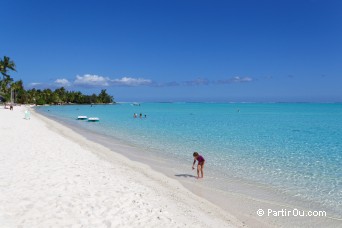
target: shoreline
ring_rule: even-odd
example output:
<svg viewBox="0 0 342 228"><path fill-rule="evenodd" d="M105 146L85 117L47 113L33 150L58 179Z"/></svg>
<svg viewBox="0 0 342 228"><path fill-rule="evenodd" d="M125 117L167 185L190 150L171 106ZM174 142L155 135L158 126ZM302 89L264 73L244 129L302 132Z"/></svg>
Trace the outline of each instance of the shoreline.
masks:
<svg viewBox="0 0 342 228"><path fill-rule="evenodd" d="M286 226L302 226L319 227L324 224L327 227L333 227L337 224L342 224L341 219L334 216L316 217L305 218L301 217L260 217L255 213L259 209L271 209L276 211L296 209L307 211L307 208L322 210L320 206L315 203L302 201L295 202L296 199L292 199L291 204L285 203L284 194L273 189L266 189L269 187L263 185L257 186L253 183L239 183L239 180L229 179L229 187L234 190L227 192L205 186L205 184L210 185L206 178L200 182L196 181L186 172L181 174L170 167L165 168L166 162L161 156L156 159L143 149L144 155L149 154L146 156L140 156L136 151L143 151L133 145L122 144L126 142L118 141L107 143L114 140L108 136L86 132L86 130L76 126L66 126L89 139L106 147L113 151L118 152L131 160L141 162L148 165L154 170L162 173L172 179L179 181L185 187L193 193L208 200L234 216L248 226L254 227L255 226L271 227ZM45 117L63 124L62 120L57 120L52 117L44 116ZM308 205L311 207L306 207L302 205Z"/></svg>
<svg viewBox="0 0 342 228"><path fill-rule="evenodd" d="M153 170L147 165L133 161L101 145L88 140L83 136L64 126L32 111L31 120L23 119L25 107L16 107L14 111L0 109L0 117L9 121L2 123L0 130L3 136L2 152L0 158L2 165L0 169L0 224L7 227L15 227L19 226L28 227L65 226L111 227L116 226L128 226L173 227L178 226L215 227L244 227L243 223L208 201L195 195L182 186L179 182Z"/></svg>

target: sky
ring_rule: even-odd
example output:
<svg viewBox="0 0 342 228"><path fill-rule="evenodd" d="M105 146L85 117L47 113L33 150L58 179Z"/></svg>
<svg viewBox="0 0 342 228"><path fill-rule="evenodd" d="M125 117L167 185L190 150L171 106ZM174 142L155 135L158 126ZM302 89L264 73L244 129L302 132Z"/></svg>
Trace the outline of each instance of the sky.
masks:
<svg viewBox="0 0 342 228"><path fill-rule="evenodd" d="M342 102L342 0L227 0L223 1L181 0L137 0L109 1L99 0L89 1L85 0L75 1L0 0L2 20L0 34L0 56L8 56L16 63L17 71L10 74L16 80L22 79L26 88L53 89L63 86L69 90L79 90L86 94L96 93L105 88L117 101L161 101L166 102L185 101L226 102Z"/></svg>

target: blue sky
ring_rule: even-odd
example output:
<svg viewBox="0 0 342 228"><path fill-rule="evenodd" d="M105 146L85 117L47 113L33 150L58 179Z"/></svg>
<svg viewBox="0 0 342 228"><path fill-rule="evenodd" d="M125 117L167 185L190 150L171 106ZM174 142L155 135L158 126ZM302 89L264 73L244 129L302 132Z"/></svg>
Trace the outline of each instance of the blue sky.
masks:
<svg viewBox="0 0 342 228"><path fill-rule="evenodd" d="M105 89L119 101L267 101L306 101L327 102L342 101L342 1L305 0L268 0L204 1L198 0L146 1L85 1L6 1L0 0L2 18L0 40L0 56L7 55L16 62L18 72L11 75L16 79L22 79L27 88L53 88L64 86L70 90L80 90L87 94Z"/></svg>

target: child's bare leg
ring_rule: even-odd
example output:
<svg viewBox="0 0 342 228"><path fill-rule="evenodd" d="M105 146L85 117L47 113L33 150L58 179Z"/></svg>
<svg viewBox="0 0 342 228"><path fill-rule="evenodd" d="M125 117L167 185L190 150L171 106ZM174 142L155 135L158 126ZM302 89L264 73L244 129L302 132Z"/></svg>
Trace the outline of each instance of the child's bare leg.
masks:
<svg viewBox="0 0 342 228"><path fill-rule="evenodd" d="M201 178L205 177L204 176L203 171L203 165L201 165L200 168Z"/></svg>
<svg viewBox="0 0 342 228"><path fill-rule="evenodd" d="M202 170L202 166L200 165L199 164L197 168L198 178L201 178L200 174L201 174L203 178Z"/></svg>

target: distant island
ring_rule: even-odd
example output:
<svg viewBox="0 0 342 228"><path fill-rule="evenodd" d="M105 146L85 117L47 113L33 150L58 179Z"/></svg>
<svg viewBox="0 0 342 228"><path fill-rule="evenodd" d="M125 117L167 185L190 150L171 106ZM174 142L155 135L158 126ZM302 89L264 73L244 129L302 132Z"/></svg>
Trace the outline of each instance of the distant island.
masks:
<svg viewBox="0 0 342 228"><path fill-rule="evenodd" d="M100 94L85 95L78 91L69 91L62 87L55 89L54 91L50 89L37 89L33 88L25 91L22 80L15 81L9 76L9 71L16 71L16 66L14 62L8 57L4 55L4 59L0 59L0 73L2 74L2 78L0 81L0 101L5 103L11 102L11 103L43 105L48 104L56 105L61 104L104 104L115 103L113 96L107 94L106 89L101 90Z"/></svg>

